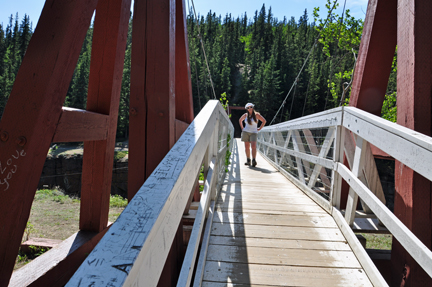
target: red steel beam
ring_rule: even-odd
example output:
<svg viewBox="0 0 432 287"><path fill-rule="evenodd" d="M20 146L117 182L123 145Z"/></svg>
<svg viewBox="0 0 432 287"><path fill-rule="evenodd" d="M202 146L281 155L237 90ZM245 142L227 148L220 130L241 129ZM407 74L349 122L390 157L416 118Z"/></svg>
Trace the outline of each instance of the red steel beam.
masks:
<svg viewBox="0 0 432 287"><path fill-rule="evenodd" d="M352 90L351 92L349 105L354 106L371 113L380 116L391 70L391 66L395 51L397 39L397 0L370 0L368 6L363 29L358 59L355 70ZM341 208L345 208L349 186L344 180L342 184ZM379 158L392 159L389 155L372 145L371 146L372 152L374 156ZM347 166L347 160L343 161Z"/></svg>
<svg viewBox="0 0 432 287"><path fill-rule="evenodd" d="M33 261L17 272L13 273L10 283L11 286L22 286L43 287L47 286L54 287L63 287L70 279L89 254L109 229L109 227L98 233L92 232L80 231L68 238L42 256L50 256L42 262L37 262Z"/></svg>
<svg viewBox="0 0 432 287"><path fill-rule="evenodd" d="M176 9L175 0L147 0L147 28L146 35L147 41L152 44L147 46L145 98L147 102L147 126L146 135L147 139L146 148L146 178L149 176L175 143L175 33L176 27L175 17Z"/></svg>
<svg viewBox="0 0 432 287"><path fill-rule="evenodd" d="M432 1L424 0L398 0L398 59L397 92L398 98L397 123L431 137L432 124L431 109L432 101L431 97L432 85L431 69L432 65L432 33L430 28L432 11ZM395 214L427 247L431 249L432 239L431 182L396 160L395 171L395 185L396 189L394 209ZM391 286L432 286L432 280L401 246L397 241L393 240L391 257L392 261L393 281Z"/></svg>
<svg viewBox="0 0 432 287"><path fill-rule="evenodd" d="M176 11L175 52L175 117L176 119L190 124L193 120L194 116L193 109L193 103L189 54L189 50L187 36L186 15L186 11L184 3L184 0L176 0Z"/></svg>
<svg viewBox="0 0 432 287"><path fill-rule="evenodd" d="M355 70L352 90L349 105L353 106L381 117L381 112L385 94L387 87L396 46L397 12L397 0L370 0L368 6L364 24L358 59Z"/></svg>
<svg viewBox="0 0 432 287"><path fill-rule="evenodd" d="M10 278L34 197L49 147L62 111L62 106L95 8L98 0L61 1L47 0L17 76L0 124L0 225L0 286L7 286Z"/></svg>
<svg viewBox="0 0 432 287"><path fill-rule="evenodd" d="M129 142L129 155L128 198L132 199L136 192L174 144L175 140L175 6L175 0L142 0L134 2L133 41L131 72L131 87L129 129L130 133Z"/></svg>
<svg viewBox="0 0 432 287"><path fill-rule="evenodd" d="M128 200L131 201L133 197L143 184L146 178L146 134L147 126L146 122L147 116L147 104L145 96L146 78L146 66L147 60L146 55L147 51L146 24L147 19L146 12L146 1L134 1L134 9L132 35L133 48L131 52L130 98L129 125L129 144L128 177Z"/></svg>
<svg viewBox="0 0 432 287"><path fill-rule="evenodd" d="M107 133L109 116L73 108L63 107L59 122L56 129L52 142L79 142L88 141L105 140L107 137Z"/></svg>
<svg viewBox="0 0 432 287"><path fill-rule="evenodd" d="M109 120L106 140L84 142L81 197L80 226L81 230L100 232L108 225L109 202L111 187L117 121L125 53L130 12L131 0L105 0L98 3L94 25L88 92L87 103L87 110L93 112L109 115Z"/></svg>
<svg viewBox="0 0 432 287"><path fill-rule="evenodd" d="M360 46L358 58L354 74L353 85L350 97L349 105L359 108L373 114L380 116L391 69L392 62L394 55L396 46L397 24L397 0L370 0L368 4ZM344 181L342 184L341 208L345 207L348 194L349 185ZM372 145L373 154L389 158L386 154ZM345 159L343 164L348 165Z"/></svg>

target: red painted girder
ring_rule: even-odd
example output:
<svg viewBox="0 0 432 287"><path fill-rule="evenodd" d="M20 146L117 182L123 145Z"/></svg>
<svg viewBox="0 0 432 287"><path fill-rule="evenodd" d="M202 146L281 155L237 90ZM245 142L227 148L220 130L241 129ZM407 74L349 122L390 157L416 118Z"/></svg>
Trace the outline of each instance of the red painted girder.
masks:
<svg viewBox="0 0 432 287"><path fill-rule="evenodd" d="M175 41L176 39L175 48L175 119L188 123L192 123L194 117L193 110L193 103L189 54L189 50L187 36L186 15L186 11L184 3L184 0L176 0L176 20Z"/></svg>
<svg viewBox="0 0 432 287"><path fill-rule="evenodd" d="M129 150L128 199L132 198L147 178L174 144L175 140L175 0L165 0L161 1L151 0L135 1L133 28L133 44L131 64L131 87L129 129L130 133L129 142Z"/></svg>
<svg viewBox="0 0 432 287"><path fill-rule="evenodd" d="M98 113L109 115L109 119L106 140L84 142L81 197L80 224L80 229L98 232L104 229L108 224L109 202L111 190L112 173L118 112L128 28L131 0L105 0L98 3L94 25L88 92L87 103L87 110Z"/></svg>
<svg viewBox="0 0 432 287"><path fill-rule="evenodd" d="M24 268L31 268L31 270L22 270L30 274L19 272L20 276L24 276L26 277L24 282L20 280L20 277L15 277L18 273L14 273L11 279L10 285L19 287L23 286L40 287L61 287L65 285L97 244L109 229L107 226L102 232L98 233L81 231L65 240L47 253L43 254L46 257L47 255L51 258L45 258L46 262L32 262ZM51 268L41 275L40 270L48 266ZM30 284L28 285L24 285L19 283L23 283ZM70 244L72 239L73 241L72 245ZM68 255L63 256L65 253Z"/></svg>
<svg viewBox="0 0 432 287"><path fill-rule="evenodd" d="M129 125L129 144L128 177L128 200L130 201L145 181L146 177L146 131L147 105L145 97L146 63L147 40L146 37L146 1L134 1L134 9L132 35L132 40L134 47L131 52L130 98Z"/></svg>
<svg viewBox="0 0 432 287"><path fill-rule="evenodd" d="M381 116L381 111L388 82L396 46L397 12L397 0L370 0L368 6L364 24L359 53L354 75L353 85L351 93L349 105L356 107L376 115Z"/></svg>
<svg viewBox="0 0 432 287"><path fill-rule="evenodd" d="M13 268L39 180L49 147L62 111L62 106L96 5L97 0L58 1L46 0L40 19L30 42L0 123L0 182L0 286L7 286Z"/></svg>
<svg viewBox="0 0 432 287"><path fill-rule="evenodd" d="M184 122L177 119L175 121L175 141L177 141L186 130L188 128L189 124Z"/></svg>
<svg viewBox="0 0 432 287"><path fill-rule="evenodd" d="M431 97L432 85L431 69L432 65L432 34L430 26L432 11L432 1L422 0L398 0L398 63L397 90L398 100L397 123L426 135L431 136L432 123L431 110L432 101ZM395 198L394 213L428 248L432 248L432 229L431 182L400 163L396 160L395 171L395 185L396 191ZM393 240L391 256L392 260L393 278L392 286L432 286L432 280L401 246L397 241Z"/></svg>
<svg viewBox="0 0 432 287"><path fill-rule="evenodd" d="M391 66L396 46L396 36L397 0L370 0L368 4L363 30L357 63L355 68L352 88L349 105L356 107L376 115L381 116L381 112L389 77L391 70ZM342 182L341 208L345 207L349 186L346 182ZM373 146L373 153L383 158L386 154ZM346 158L343 163L347 165Z"/></svg>
<svg viewBox="0 0 432 287"><path fill-rule="evenodd" d="M105 140L107 137L107 132L109 116L101 114L78 109L63 107L59 122L56 129L52 142L77 142L101 140Z"/></svg>

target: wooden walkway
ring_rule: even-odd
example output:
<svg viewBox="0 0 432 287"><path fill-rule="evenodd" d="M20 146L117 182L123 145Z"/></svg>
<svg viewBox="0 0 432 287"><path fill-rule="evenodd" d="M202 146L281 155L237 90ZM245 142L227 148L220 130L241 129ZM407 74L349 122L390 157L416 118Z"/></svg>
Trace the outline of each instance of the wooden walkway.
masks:
<svg viewBox="0 0 432 287"><path fill-rule="evenodd" d="M369 280L332 217L258 155L257 159L258 165L254 168L245 166L244 145L238 139L233 149L232 167L219 195L215 209L203 278L203 286L320 286L372 286Z"/></svg>

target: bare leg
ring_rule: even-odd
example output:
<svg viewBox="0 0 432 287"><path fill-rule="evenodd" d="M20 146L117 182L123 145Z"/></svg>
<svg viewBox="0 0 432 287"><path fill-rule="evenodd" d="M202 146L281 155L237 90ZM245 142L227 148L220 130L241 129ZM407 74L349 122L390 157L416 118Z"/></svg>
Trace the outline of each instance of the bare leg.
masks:
<svg viewBox="0 0 432 287"><path fill-rule="evenodd" d="M256 148L257 142L255 141L253 142L251 142L252 154L252 158L255 159L256 157L256 152L257 154Z"/></svg>
<svg viewBox="0 0 432 287"><path fill-rule="evenodd" d="M245 150L247 158L249 159L251 158L250 155L250 142L245 142Z"/></svg>

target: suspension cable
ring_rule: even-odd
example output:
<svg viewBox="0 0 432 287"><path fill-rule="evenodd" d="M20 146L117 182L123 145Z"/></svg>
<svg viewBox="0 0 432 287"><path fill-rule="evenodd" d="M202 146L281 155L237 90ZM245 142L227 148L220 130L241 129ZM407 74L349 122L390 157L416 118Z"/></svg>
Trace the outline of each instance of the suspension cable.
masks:
<svg viewBox="0 0 432 287"><path fill-rule="evenodd" d="M353 82L354 77L354 73L357 61L357 59L356 55L354 51L354 49L352 49L352 52L354 56L354 63L353 67L352 74L350 82L345 82L342 84L347 86L343 88L343 92L339 106L342 106L345 99L345 95L348 90L351 86Z"/></svg>
<svg viewBox="0 0 432 287"><path fill-rule="evenodd" d="M208 62L206 55L205 49L200 30L199 20L197 17L197 16L193 0L191 0L192 5L196 21L197 25L198 33L198 37L200 41L207 68L208 72L208 76L210 81L213 93L214 99L217 99L215 92L214 87Z"/></svg>
<svg viewBox="0 0 432 287"><path fill-rule="evenodd" d="M281 109L285 104L287 99L294 87L297 83L302 72L313 50L317 44L318 41L321 35L321 32L327 24L327 22L328 22L332 12L336 6L338 0L336 0L328 14L327 18L324 23L321 30L316 38L314 43L311 48L305 60L290 89L280 107L276 113L274 117L270 123L270 125L275 121L276 117ZM292 105L291 108L292 110Z"/></svg>

